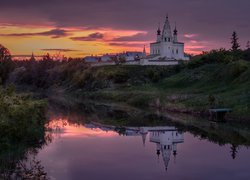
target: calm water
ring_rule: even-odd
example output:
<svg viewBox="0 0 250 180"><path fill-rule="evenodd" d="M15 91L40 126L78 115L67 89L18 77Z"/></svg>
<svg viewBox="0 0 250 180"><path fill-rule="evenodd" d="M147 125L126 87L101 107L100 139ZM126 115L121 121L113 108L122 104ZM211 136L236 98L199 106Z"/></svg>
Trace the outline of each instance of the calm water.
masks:
<svg viewBox="0 0 250 180"><path fill-rule="evenodd" d="M223 145L219 145L208 139L201 139L199 135L195 136L191 133L187 131L183 132L174 126L150 126L118 128L111 125L107 126L99 123L88 121L88 123L78 123L73 123L70 116L53 116L50 122L47 126L50 130L47 135L51 142L39 150L35 158L40 161L51 179L66 180L97 180L101 179L116 180L137 180L174 179L178 180L211 179L216 179L220 180L225 179L246 180L250 180L250 150L245 146L237 145L232 145L228 142ZM240 136L235 138L242 138Z"/></svg>

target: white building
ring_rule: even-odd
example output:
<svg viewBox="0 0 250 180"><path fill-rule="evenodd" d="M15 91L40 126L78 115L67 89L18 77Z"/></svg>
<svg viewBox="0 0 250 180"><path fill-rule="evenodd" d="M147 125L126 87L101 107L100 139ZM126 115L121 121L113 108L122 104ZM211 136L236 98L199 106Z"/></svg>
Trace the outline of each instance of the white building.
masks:
<svg viewBox="0 0 250 180"><path fill-rule="evenodd" d="M166 170L167 170L168 166L171 156L172 152L175 157L177 154L177 144L179 143L183 143L184 141L184 136L182 132L178 132L177 129L170 131L154 131L150 132L150 142L156 143L156 149L158 157L161 153L162 155Z"/></svg>
<svg viewBox="0 0 250 180"><path fill-rule="evenodd" d="M86 56L84 59L85 62L90 63L96 63L100 61L100 57L94 56Z"/></svg>
<svg viewBox="0 0 250 180"><path fill-rule="evenodd" d="M189 57L186 56L184 52L184 43L180 42L178 42L178 32L175 26L173 33L172 32L168 17L167 15L162 31L161 32L160 27L158 28L157 33L156 42L151 43L150 46L150 54L147 58L142 60L141 63L143 65L173 65L178 64L177 60L189 60Z"/></svg>
<svg viewBox="0 0 250 180"><path fill-rule="evenodd" d="M103 62L108 62L113 61L116 57L117 55L110 54L107 54L103 55L100 57L102 63Z"/></svg>
<svg viewBox="0 0 250 180"><path fill-rule="evenodd" d="M139 60L144 57L145 57L144 52L123 52L125 53L118 54L118 56L120 59L124 59L126 62Z"/></svg>
<svg viewBox="0 0 250 180"><path fill-rule="evenodd" d="M121 129L122 134L126 136L141 136L142 138L143 144L145 147L147 139L147 135L149 134L149 141L156 144L156 153L158 156L162 155L163 160L165 167L166 171L170 160L172 153L175 158L177 154L177 144L185 142L184 141L184 135L181 131L180 133L177 128L172 126L158 126L154 127L124 127ZM118 128L114 126L104 125L97 123L93 123L95 124L87 124L84 126L91 129L95 129L97 128L107 132L109 131L113 131L117 132Z"/></svg>

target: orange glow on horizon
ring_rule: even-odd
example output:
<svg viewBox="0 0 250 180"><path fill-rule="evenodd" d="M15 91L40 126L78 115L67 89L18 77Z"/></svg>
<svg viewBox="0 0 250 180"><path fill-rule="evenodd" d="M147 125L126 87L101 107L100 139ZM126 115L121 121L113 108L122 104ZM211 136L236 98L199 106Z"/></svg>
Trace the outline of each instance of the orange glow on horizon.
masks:
<svg viewBox="0 0 250 180"><path fill-rule="evenodd" d="M82 125L75 124L69 123L70 122L66 119L60 119L62 118L57 119L52 119L46 127L53 135L59 134L61 138L62 137L81 137L85 138L90 137L96 137L107 138L117 136L119 135L116 132L110 131L107 132L97 128L93 129L91 129L87 128Z"/></svg>
<svg viewBox="0 0 250 180"><path fill-rule="evenodd" d="M117 53L125 51L142 51L144 42L136 42L124 43L124 46L120 46L110 45L113 38L118 38L124 36L129 36L134 35L138 33L144 33L141 31L117 30L107 29L87 30L68 28L62 29L66 31L69 35L64 37L54 38L50 35L36 35L36 33L47 32L57 28L50 27L41 27L21 26L23 27L15 26L3 26L0 28L1 44L2 44L9 49L12 55L31 55L32 51L36 56L41 56L45 54L51 52L42 49L62 49L62 53L67 57L83 57L89 55L97 55L109 53ZM79 41L73 40L70 38L79 37L86 37L97 32L102 34L105 36L101 39L98 39L90 41ZM31 33L35 35L18 35L19 34L26 34ZM131 47L136 43L137 47ZM138 43L140 45L142 46L138 48ZM64 49L69 51L63 52Z"/></svg>
<svg viewBox="0 0 250 180"><path fill-rule="evenodd" d="M45 55L46 53L55 54L60 53L64 55L65 57L82 58L86 56L93 55L111 54L120 53L126 51L142 51L145 44L148 55L150 51L149 47L150 41L112 41L113 39L122 37L131 36L138 34L146 34L148 33L143 31L127 30L116 30L109 28L107 28L92 30L76 28L67 28L59 29L52 26L20 26L7 26L0 25L0 29L1 43L2 44L9 49L12 55L17 56L23 57L24 56L28 58L33 52L35 56L39 57ZM203 51L193 49L197 47L196 42L187 42L185 49L186 53L193 54L199 54ZM96 33L100 33L103 37L98 38L89 40L73 40L73 38L86 37L90 36ZM56 35L50 34L47 34L54 30L61 30L63 34L59 34L60 36L56 38Z"/></svg>

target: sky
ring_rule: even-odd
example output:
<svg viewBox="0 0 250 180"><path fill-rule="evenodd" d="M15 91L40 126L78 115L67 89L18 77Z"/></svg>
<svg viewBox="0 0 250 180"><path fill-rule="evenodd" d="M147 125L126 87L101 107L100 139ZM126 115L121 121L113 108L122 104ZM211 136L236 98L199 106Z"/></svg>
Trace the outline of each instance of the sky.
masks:
<svg viewBox="0 0 250 180"><path fill-rule="evenodd" d="M156 40L156 31L159 25L162 27L167 13L173 29L176 22L180 41L185 43L185 52L193 54L197 54L203 51L220 48L230 48L230 38L233 31L237 31L240 41L241 47L244 49L248 40L250 40L250 0L134 0L45 0L41 1L35 0L1 0L0 5L0 43L9 49L13 55L22 56L30 55L33 51L35 55L42 55L48 52L52 54L61 53L69 57L83 57L89 55L97 55L109 53L116 53L126 51L142 51L145 44L149 54L149 43Z"/></svg>

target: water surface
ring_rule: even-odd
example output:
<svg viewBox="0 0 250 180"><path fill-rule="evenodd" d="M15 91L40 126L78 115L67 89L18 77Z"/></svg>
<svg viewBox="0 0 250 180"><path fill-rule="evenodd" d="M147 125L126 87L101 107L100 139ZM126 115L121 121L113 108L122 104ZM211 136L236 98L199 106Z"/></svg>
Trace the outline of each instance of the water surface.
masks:
<svg viewBox="0 0 250 180"><path fill-rule="evenodd" d="M82 179L91 180L107 179L112 180L135 180L174 179L178 180L197 179L236 179L250 180L250 150L244 145L233 145L229 143L218 144L209 139L196 135L187 131L184 132L175 126L155 126L127 127L119 128L110 124L109 125L95 122L87 122L75 123L70 120L68 116L54 116L48 125L50 131L48 132L51 142L38 151L36 157L41 163L48 175L51 179L66 180L78 180Z"/></svg>

